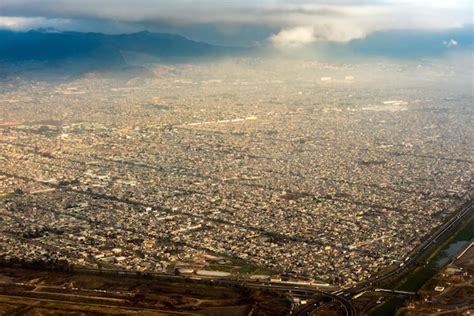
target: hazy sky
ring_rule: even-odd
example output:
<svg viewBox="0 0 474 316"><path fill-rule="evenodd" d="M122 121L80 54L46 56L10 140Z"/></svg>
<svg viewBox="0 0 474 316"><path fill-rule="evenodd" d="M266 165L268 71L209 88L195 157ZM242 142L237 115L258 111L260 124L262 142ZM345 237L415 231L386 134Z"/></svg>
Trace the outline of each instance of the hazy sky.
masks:
<svg viewBox="0 0 474 316"><path fill-rule="evenodd" d="M444 31L465 26L473 23L473 8L470 0L445 0L379 1L371 0L361 1L259 0L102 0L0 0L0 28L23 30L39 28L50 28L61 30L93 31L111 33L134 32L144 30L178 33L198 40L229 45L272 43L277 47L300 47L319 41L345 42L364 37L378 31L405 30Z"/></svg>

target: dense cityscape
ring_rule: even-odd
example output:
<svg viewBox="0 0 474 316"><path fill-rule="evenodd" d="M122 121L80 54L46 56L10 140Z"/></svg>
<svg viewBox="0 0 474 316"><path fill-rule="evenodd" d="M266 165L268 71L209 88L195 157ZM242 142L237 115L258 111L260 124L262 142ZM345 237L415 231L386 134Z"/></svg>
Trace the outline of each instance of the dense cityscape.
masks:
<svg viewBox="0 0 474 316"><path fill-rule="evenodd" d="M240 59L210 64L154 65L151 74L126 77L101 72L59 82L36 81L10 76L0 85L0 259L5 262L61 262L76 267L210 276L292 280L310 284L344 286L356 284L392 266L403 264L405 257L472 195L472 95L449 68L434 65L420 66L383 63L357 66L300 61L289 64Z"/></svg>

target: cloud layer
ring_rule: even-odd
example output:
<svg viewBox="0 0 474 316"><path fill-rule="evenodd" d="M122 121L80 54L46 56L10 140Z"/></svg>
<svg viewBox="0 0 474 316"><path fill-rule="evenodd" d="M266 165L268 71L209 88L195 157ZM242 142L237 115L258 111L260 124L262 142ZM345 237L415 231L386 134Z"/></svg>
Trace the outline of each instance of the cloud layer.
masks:
<svg viewBox="0 0 474 316"><path fill-rule="evenodd" d="M186 35L191 35L206 41L206 33L215 36L220 32L223 38L239 42L242 38L249 42L261 41L265 37L277 47L300 47L316 41L329 41L344 42L363 37L377 31L408 29L421 30L440 30L458 27L472 23L473 13L470 1L462 0L453 1L421 0L416 1L372 0L359 1L337 0L329 2L302 0L222 0L218 1L204 0L182 0L164 1L142 0L124 0L119 2L114 0L2 0L0 4L0 27L21 30L42 27L56 28L62 30L96 31L112 33L129 32L144 30L177 32ZM252 29L256 35L252 38Z"/></svg>

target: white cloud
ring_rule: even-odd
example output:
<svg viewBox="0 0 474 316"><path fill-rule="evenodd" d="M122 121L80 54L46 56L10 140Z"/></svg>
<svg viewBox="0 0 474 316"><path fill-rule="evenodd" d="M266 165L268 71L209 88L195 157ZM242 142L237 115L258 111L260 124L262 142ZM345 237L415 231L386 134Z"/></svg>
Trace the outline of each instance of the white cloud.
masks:
<svg viewBox="0 0 474 316"><path fill-rule="evenodd" d="M443 45L449 48L449 47L453 47L458 46L458 42L456 40L452 39L451 39L447 41L443 41Z"/></svg>
<svg viewBox="0 0 474 316"><path fill-rule="evenodd" d="M13 30L20 31L41 28L56 28L60 29L65 28L72 22L67 19L63 19L57 18L52 19L41 17L4 17L0 16L0 28Z"/></svg>
<svg viewBox="0 0 474 316"><path fill-rule="evenodd" d="M337 25L332 25L328 23L326 24L315 24L311 26L307 26L291 27L280 30L277 34L271 35L269 38L270 42L276 47L281 48L298 48L319 41L326 41L345 42L365 36L368 33L355 25L349 29L345 23L340 23Z"/></svg>
<svg viewBox="0 0 474 316"><path fill-rule="evenodd" d="M266 15L267 19L277 19L286 26L283 31L304 25L306 29L312 28L314 41L325 41L346 42L354 39L363 38L377 31L398 30L442 30L461 27L472 23L472 10L469 3L464 1L443 2L413 1L388 1L378 4L374 1L373 5L366 3L362 5L350 4L339 5L335 4L330 5L322 4L303 4L282 6L271 15ZM268 38L274 43L280 44L273 39L278 38L281 32ZM274 13L278 11L282 12L281 17ZM450 46L457 45L451 42Z"/></svg>
<svg viewBox="0 0 474 316"><path fill-rule="evenodd" d="M297 28L285 29L276 34L271 36L270 40L276 47L285 48L297 48L313 42L316 40L313 28L311 27L295 27Z"/></svg>

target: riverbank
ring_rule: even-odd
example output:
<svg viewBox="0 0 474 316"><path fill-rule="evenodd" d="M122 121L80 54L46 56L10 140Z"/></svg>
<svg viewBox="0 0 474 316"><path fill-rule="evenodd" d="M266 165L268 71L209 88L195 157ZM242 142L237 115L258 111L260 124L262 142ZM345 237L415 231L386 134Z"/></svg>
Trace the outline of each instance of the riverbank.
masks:
<svg viewBox="0 0 474 316"><path fill-rule="evenodd" d="M430 280L464 247L474 238L474 217L471 217L457 232L443 243L432 253L430 257L426 259L425 264L415 269L402 278L395 287L396 290L414 292L418 292L423 285ZM371 316L379 316L394 315L404 304L408 298L407 296L397 296L388 300L384 303L378 306L368 313Z"/></svg>

